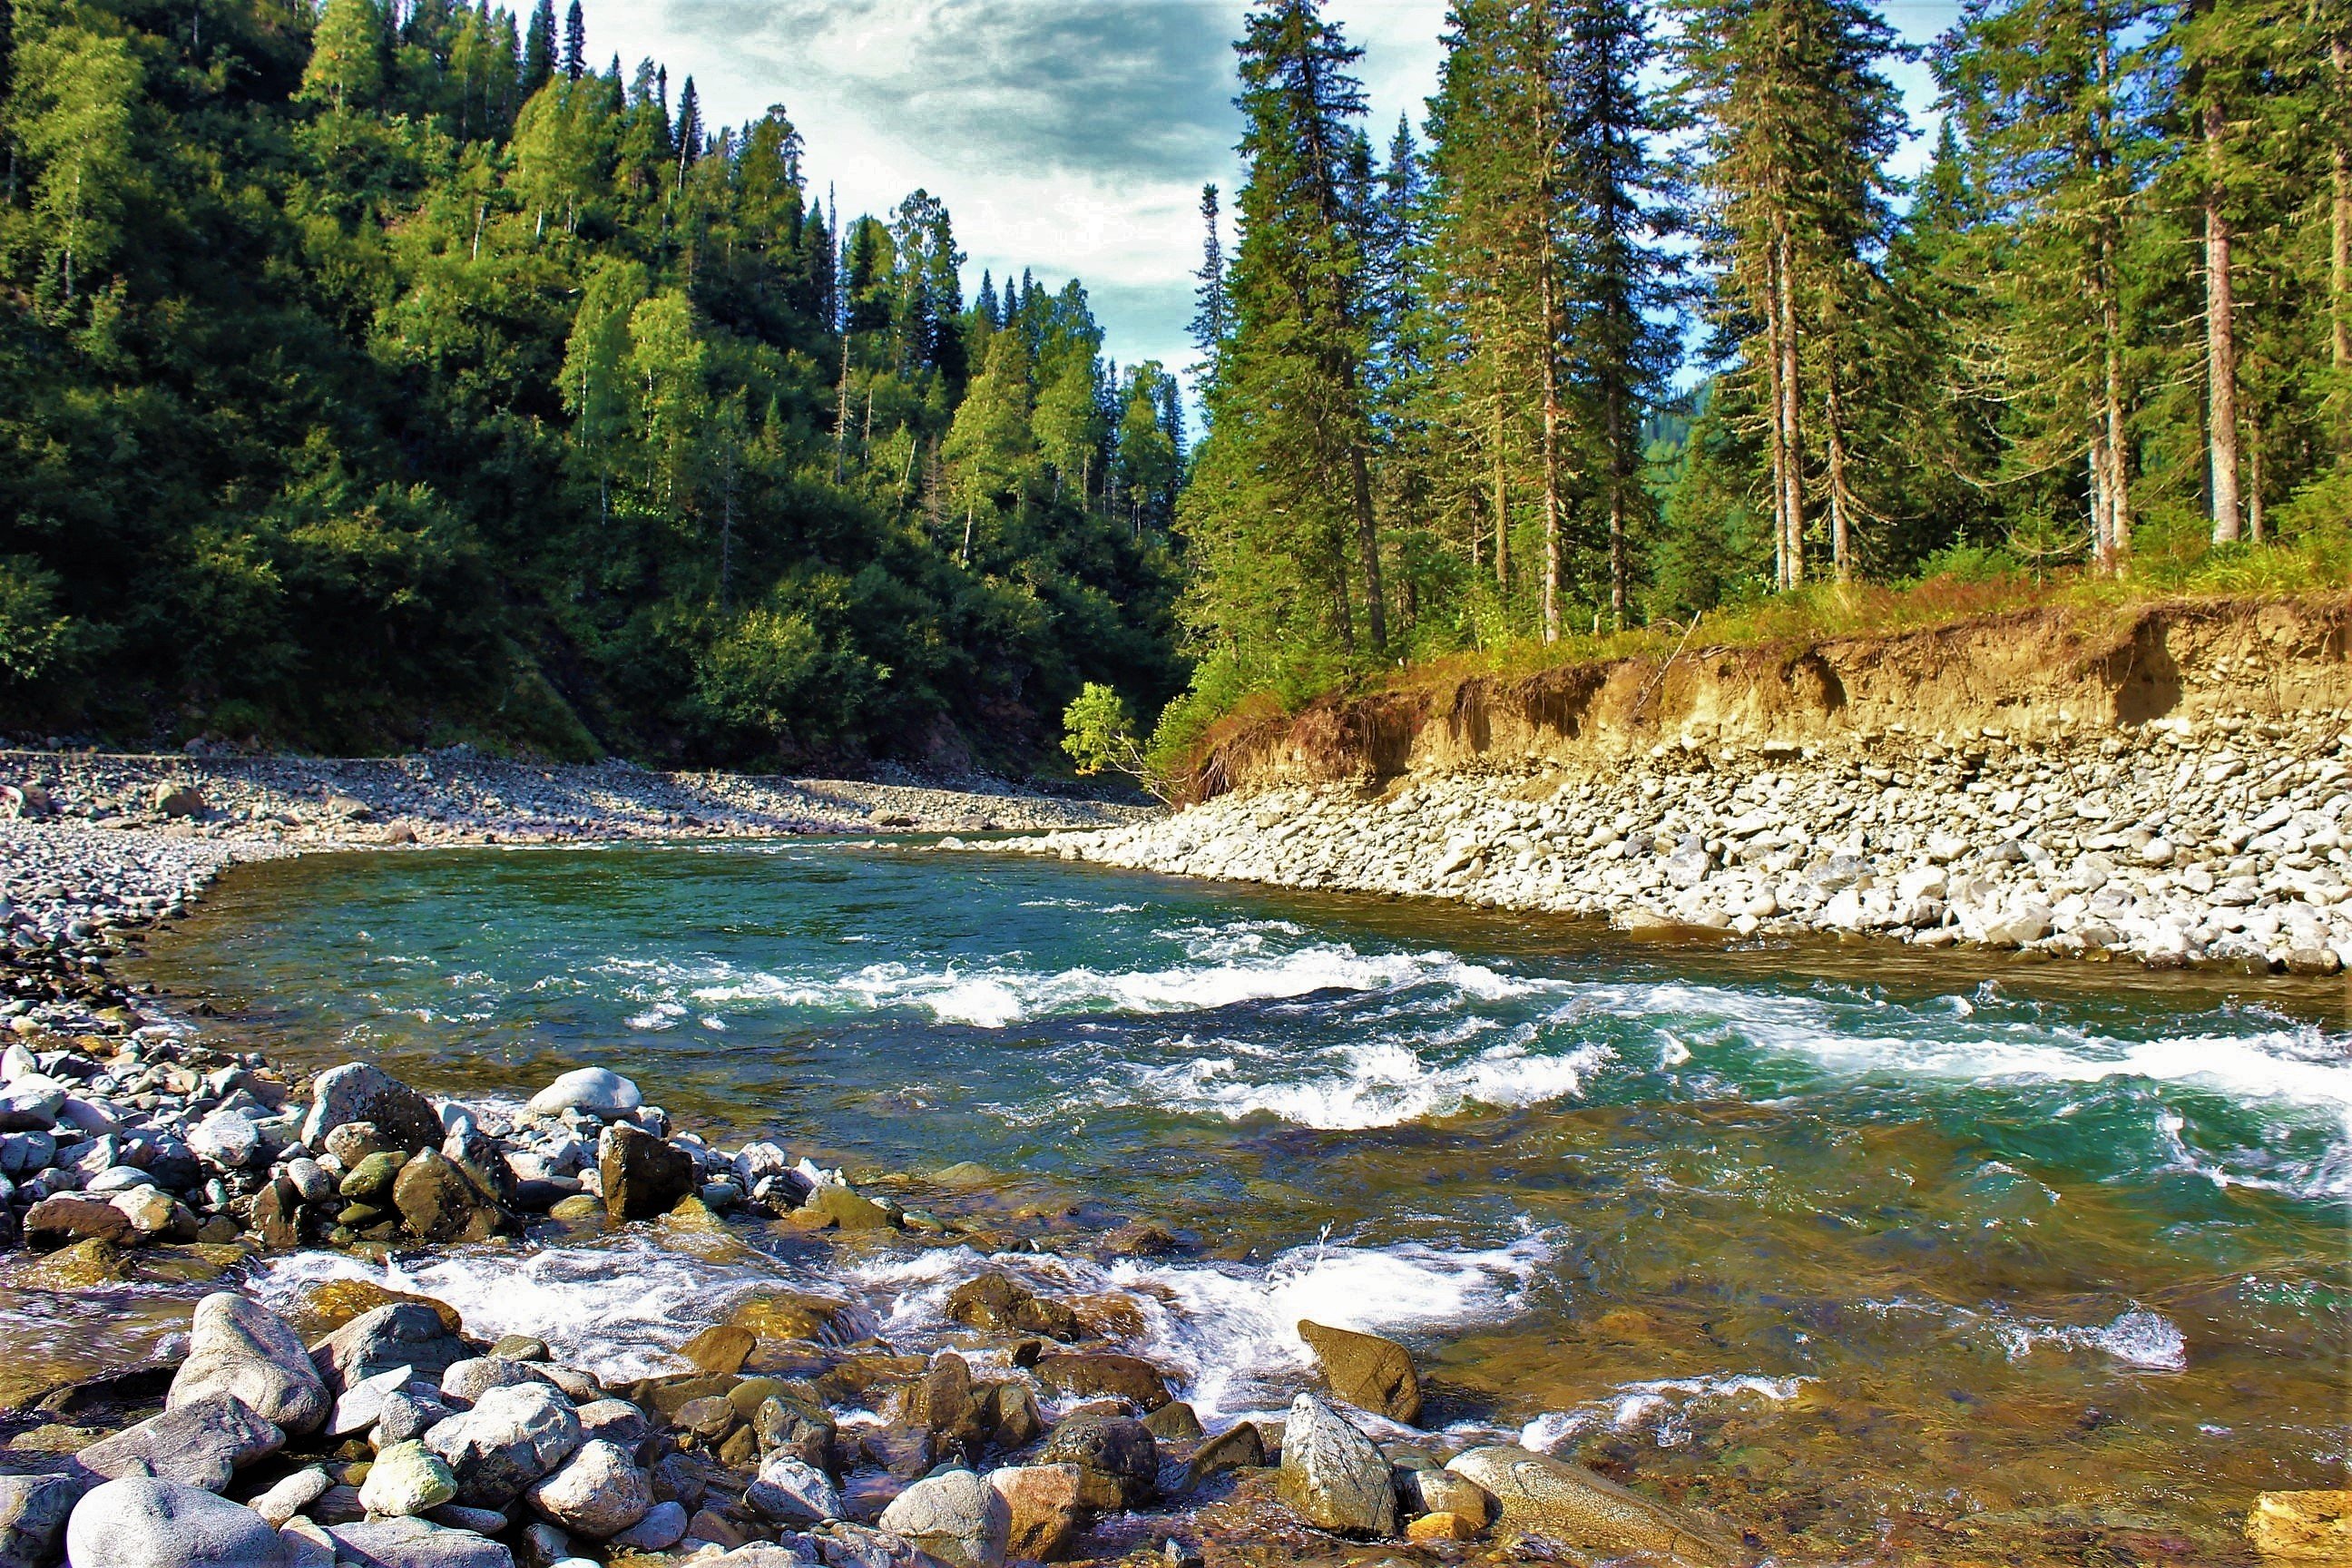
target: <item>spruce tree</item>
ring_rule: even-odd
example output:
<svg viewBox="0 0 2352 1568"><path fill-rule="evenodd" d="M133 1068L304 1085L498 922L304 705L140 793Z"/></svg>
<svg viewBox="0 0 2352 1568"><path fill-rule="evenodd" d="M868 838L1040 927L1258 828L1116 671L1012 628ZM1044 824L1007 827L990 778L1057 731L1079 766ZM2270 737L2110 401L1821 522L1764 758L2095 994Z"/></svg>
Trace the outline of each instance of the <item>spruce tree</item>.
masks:
<svg viewBox="0 0 2352 1568"><path fill-rule="evenodd" d="M1229 304L1223 246L1220 227L1220 193L1213 182L1203 185L1199 210L1203 225L1203 256L1201 268L1195 272L1195 310L1188 328L1192 343L1200 357L1192 370L1200 379L1203 398L1229 324Z"/></svg>
<svg viewBox="0 0 2352 1568"><path fill-rule="evenodd" d="M697 89L692 76L688 76L682 88L674 134L677 161L677 185L682 188L686 176L701 155L705 133Z"/></svg>
<svg viewBox="0 0 2352 1568"><path fill-rule="evenodd" d="M584 18L581 0L571 0L565 18L562 47L562 68L567 79L577 82L585 73L586 68Z"/></svg>
<svg viewBox="0 0 2352 1568"><path fill-rule="evenodd" d="M552 79L556 64L555 18L552 0L535 0L525 39L521 72L521 87L525 97L534 94Z"/></svg>

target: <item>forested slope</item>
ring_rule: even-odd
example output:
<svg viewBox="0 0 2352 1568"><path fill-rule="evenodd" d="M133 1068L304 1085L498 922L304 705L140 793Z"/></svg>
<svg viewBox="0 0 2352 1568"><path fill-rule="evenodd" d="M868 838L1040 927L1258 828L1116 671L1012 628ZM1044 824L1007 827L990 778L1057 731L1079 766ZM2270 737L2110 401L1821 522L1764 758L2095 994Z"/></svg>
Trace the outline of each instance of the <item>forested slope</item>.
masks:
<svg viewBox="0 0 2352 1568"><path fill-rule="evenodd" d="M949 213L919 191L885 219L847 219L808 188L800 138L781 107L740 128L705 125L691 79L592 61L592 18L425 0L0 0L0 733L173 744L195 737L354 752L464 740L544 753L762 763L887 753L1030 766L1081 680L1111 682L1148 712L1177 685L1167 538L1182 441L1173 383L1153 364L1117 374L1078 283L1051 292L1026 277L966 303Z"/></svg>

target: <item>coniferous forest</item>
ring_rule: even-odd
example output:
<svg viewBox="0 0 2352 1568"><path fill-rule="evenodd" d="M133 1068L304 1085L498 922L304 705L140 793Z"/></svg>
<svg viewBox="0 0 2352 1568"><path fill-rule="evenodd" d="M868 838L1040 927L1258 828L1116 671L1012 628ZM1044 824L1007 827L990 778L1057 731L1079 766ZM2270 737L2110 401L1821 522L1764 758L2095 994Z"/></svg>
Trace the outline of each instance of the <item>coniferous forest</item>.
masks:
<svg viewBox="0 0 2352 1568"><path fill-rule="evenodd" d="M1114 365L1081 284L967 276L948 211L920 190L887 215L847 216L814 185L783 109L742 126L708 124L690 78L594 57L592 16L417 0L0 0L0 731L368 750L468 739L536 753L777 764L890 754L1035 766L1082 687L1111 687L1177 746L1245 696L1299 697L1420 658L1545 644L1856 584L2022 571L2149 584L2195 560L2271 583L2344 556L2352 497L2352 10L2338 0L1974 0L1930 51L1940 127L1922 148L1890 74L1910 53L1867 0L1454 0L1426 110L1374 127L1336 7L1261 0L1236 44L1243 184L1203 191L1195 365Z"/></svg>

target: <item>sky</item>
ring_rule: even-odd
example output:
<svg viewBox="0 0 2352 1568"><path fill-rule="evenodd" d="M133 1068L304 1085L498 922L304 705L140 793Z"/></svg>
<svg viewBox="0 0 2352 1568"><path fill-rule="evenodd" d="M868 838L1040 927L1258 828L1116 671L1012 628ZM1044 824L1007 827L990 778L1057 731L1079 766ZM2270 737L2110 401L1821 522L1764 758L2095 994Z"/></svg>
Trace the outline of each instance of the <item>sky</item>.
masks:
<svg viewBox="0 0 2352 1568"><path fill-rule="evenodd" d="M804 136L813 192L835 189L845 212L886 214L919 185L948 204L973 290L984 268L1001 278L1032 268L1050 288L1070 275L1082 279L1108 337L1106 352L1124 365L1150 358L1179 368L1193 357L1185 335L1203 236L1197 209L1202 184L1214 181L1230 197L1239 180L1232 40L1241 33L1244 0L585 0L590 58L621 55L625 76L647 57L668 67L674 97L684 76L694 77L709 124L740 124L781 103ZM1331 0L1328 10L1360 48L1374 144L1383 150L1401 110L1419 121L1436 81L1446 0ZM1883 10L1907 39L1925 45L1955 16L1957 0L1883 0ZM1924 129L1931 89L1923 68L1899 65L1893 72ZM1925 158L1922 136L1897 166L1908 173Z"/></svg>

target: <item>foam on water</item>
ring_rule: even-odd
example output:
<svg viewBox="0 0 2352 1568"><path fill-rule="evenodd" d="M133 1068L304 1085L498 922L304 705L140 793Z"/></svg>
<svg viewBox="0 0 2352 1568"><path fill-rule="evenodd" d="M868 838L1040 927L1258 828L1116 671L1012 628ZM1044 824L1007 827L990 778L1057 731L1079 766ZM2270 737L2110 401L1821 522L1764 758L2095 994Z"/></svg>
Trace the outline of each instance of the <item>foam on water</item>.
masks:
<svg viewBox="0 0 2352 1568"><path fill-rule="evenodd" d="M712 1257L676 1250L680 1237L632 1233L600 1245L547 1247L521 1258L504 1249L462 1248L419 1263L374 1265L341 1253L307 1252L270 1260L256 1282L264 1301L289 1310L305 1288L331 1279L362 1279L448 1302L478 1336L520 1333L545 1339L561 1355L605 1375L634 1377L678 1369L669 1351L693 1332L725 1317L747 1293L777 1287L844 1299L866 1314L872 1330L903 1352L932 1352L955 1332L945 1308L955 1287L990 1268L1004 1269L1040 1289L1076 1296L1119 1290L1143 1313L1147 1331L1129 1349L1166 1369L1205 1420L1278 1412L1316 1364L1296 1329L1299 1320L1407 1338L1502 1322L1519 1312L1552 1247L1533 1232L1500 1247L1454 1252L1410 1243L1379 1248L1320 1244L1285 1252L1266 1265L1123 1261L1108 1267L1079 1257L1023 1253L990 1257L965 1247L847 1255L803 1268L737 1247L711 1247Z"/></svg>
<svg viewBox="0 0 2352 1568"><path fill-rule="evenodd" d="M1693 1421L1723 1413L1744 1403L1786 1404L1798 1398L1804 1386L1817 1380L1802 1376L1774 1378L1758 1373L1633 1382L1620 1386L1609 1394L1566 1411L1548 1412L1527 1423L1516 1437L1520 1447L1546 1454L1596 1431L1650 1432L1661 1447L1682 1447L1695 1437Z"/></svg>
<svg viewBox="0 0 2352 1568"><path fill-rule="evenodd" d="M1548 1102L1580 1094L1589 1075L1615 1056L1612 1047L1594 1043L1555 1055L1541 1054L1528 1038L1514 1038L1457 1063L1433 1062L1401 1039L1328 1047L1307 1061L1279 1064L1280 1081L1260 1081L1244 1074L1233 1056L1211 1057L1169 1067L1133 1068L1124 1085L1093 1093L1091 1103L1147 1104L1215 1114L1233 1121L1265 1113L1298 1125L1332 1130L1384 1127L1455 1114L1472 1104L1506 1108Z"/></svg>

